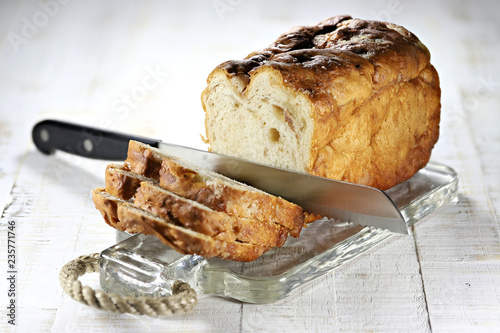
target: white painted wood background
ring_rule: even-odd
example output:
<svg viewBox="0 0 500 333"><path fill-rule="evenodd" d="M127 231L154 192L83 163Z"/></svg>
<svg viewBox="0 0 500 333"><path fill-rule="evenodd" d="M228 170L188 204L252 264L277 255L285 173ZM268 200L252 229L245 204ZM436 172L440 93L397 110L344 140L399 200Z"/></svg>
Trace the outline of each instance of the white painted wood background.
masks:
<svg viewBox="0 0 500 333"><path fill-rule="evenodd" d="M0 194L0 208L3 212L0 227L0 267L6 272L7 220L16 220L17 262L17 315L15 328L7 324L6 307L8 303L6 273L0 275L0 331L35 332L136 332L176 331L242 332L257 331L280 332L387 331L427 332L500 332L500 245L499 226L500 196L500 41L499 4L494 1L409 1L402 0L352 1L264 1L238 0L178 1L116 1L46 0L42 1L2 1L0 5ZM267 45L290 26L313 23L329 16L346 13L363 18L388 20L406 27L418 35L431 51L432 61L440 74L443 94L441 137L431 159L454 167L461 179L458 200L413 226L411 236L397 236L365 255L337 269L290 299L267 305L250 305L215 297L203 298L193 314L165 319L109 314L88 308L70 299L59 286L58 275L62 265L79 255L98 252L114 244L114 231L104 223L92 204L89 191L103 184L104 162L83 159L60 153L47 157L36 151L29 136L35 121L46 118L56 118L159 138L167 141L202 148L203 120L200 95L210 70L224 60L238 58ZM94 274L83 279L96 288L98 275Z"/></svg>

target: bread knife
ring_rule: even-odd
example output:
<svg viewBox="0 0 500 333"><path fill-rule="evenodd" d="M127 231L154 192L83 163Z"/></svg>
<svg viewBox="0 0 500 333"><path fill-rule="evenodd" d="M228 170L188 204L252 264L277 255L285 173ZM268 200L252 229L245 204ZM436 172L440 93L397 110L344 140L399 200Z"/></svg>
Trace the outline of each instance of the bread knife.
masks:
<svg viewBox="0 0 500 333"><path fill-rule="evenodd" d="M180 157L203 168L208 169L298 204L307 212L322 216L356 224L388 230L395 233L408 234L407 225L399 209L385 192L375 188L286 170L215 153L163 142L159 140L137 136L60 121L47 119L35 124L32 131L33 142L42 153L50 154L58 150L84 157L111 161L126 160L129 140L136 140L160 149L168 154Z"/></svg>

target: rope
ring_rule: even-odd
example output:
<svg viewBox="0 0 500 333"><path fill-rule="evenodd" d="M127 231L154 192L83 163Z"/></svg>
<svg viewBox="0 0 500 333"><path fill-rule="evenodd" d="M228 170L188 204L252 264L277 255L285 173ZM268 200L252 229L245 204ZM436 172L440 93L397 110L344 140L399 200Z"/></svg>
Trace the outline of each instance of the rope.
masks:
<svg viewBox="0 0 500 333"><path fill-rule="evenodd" d="M175 281L172 288L172 295L164 297L151 297L147 296L139 297L124 297L114 294L109 294L101 290L95 290L87 286L82 286L78 278L87 273L99 272L99 253L81 256L63 266L59 277L61 286L67 294L77 301L100 310L109 311L115 313L125 313L137 315L145 315L153 317L187 313L193 310L197 303L196 292L191 288L189 284L181 281Z"/></svg>

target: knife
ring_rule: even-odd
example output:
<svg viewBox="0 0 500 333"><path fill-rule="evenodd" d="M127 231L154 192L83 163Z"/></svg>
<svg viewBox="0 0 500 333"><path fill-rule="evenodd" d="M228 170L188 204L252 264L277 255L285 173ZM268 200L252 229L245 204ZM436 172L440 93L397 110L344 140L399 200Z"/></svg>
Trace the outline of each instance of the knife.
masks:
<svg viewBox="0 0 500 333"><path fill-rule="evenodd" d="M202 167L224 175L295 203L310 213L347 222L388 230L395 233L408 234L406 223L400 211L388 195L384 192L375 188L286 170L220 154L163 142L159 140L101 129L55 120L48 119L35 124L32 131L33 142L42 153L50 154L58 150L88 158L107 160L125 160L127 156L128 144L130 140L136 140L160 149L169 154L180 157Z"/></svg>

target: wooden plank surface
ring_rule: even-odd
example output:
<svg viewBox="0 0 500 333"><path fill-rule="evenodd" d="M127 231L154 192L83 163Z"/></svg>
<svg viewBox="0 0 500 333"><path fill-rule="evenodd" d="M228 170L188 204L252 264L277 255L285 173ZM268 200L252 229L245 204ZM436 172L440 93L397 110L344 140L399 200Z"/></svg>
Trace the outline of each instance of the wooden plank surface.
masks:
<svg viewBox="0 0 500 333"><path fill-rule="evenodd" d="M415 332L500 331L500 237L499 226L500 196L500 135L498 129L500 122L500 24L497 18L498 6L495 1L299 1L187 1L179 2L143 1L47 1L1 2L0 8L0 206L3 210L0 228L2 251L0 262L6 273L6 245L8 220L16 221L17 267L16 326L9 325L5 314L0 317L0 330L15 332L153 332L158 331L261 332L402 331ZM431 159L454 167L460 176L459 199L414 225L411 236L396 236L353 261L340 267L288 299L269 305L244 304L219 297L203 297L192 314L165 319L110 314L85 307L66 296L59 285L58 274L64 264L79 255L101 251L115 243L114 231L103 223L90 198L90 189L103 184L105 161L88 160L61 153L47 157L36 151L30 140L31 127L39 119L56 118L154 137L199 148L205 148L199 135L204 133L200 95L209 71L222 61L241 57L268 44L282 32L295 25L312 23L328 16L346 13L363 18L388 20L409 28L427 45L440 75L442 90L441 137ZM0 279L1 307L7 307L7 281L5 276ZM84 277L84 282L98 288L98 275L94 274Z"/></svg>

